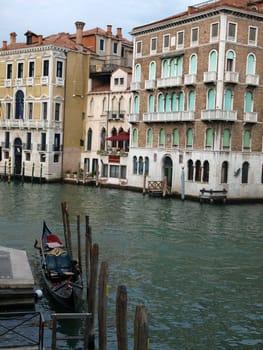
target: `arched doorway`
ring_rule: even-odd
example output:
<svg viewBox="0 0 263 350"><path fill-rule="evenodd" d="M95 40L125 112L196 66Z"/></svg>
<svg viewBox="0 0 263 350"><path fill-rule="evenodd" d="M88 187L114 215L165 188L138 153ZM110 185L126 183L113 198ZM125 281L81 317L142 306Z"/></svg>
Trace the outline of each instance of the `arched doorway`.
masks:
<svg viewBox="0 0 263 350"><path fill-rule="evenodd" d="M166 156L163 161L163 171L164 175L167 179L167 185L169 190L171 190L172 186L172 181L173 165L172 161L170 157Z"/></svg>
<svg viewBox="0 0 263 350"><path fill-rule="evenodd" d="M16 138L14 141L14 175L21 175L22 165L22 142L20 138Z"/></svg>

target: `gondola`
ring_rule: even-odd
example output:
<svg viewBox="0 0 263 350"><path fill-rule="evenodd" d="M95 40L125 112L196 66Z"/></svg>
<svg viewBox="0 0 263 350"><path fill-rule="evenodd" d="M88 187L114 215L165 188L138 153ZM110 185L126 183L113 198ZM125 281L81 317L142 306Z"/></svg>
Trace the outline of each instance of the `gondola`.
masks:
<svg viewBox="0 0 263 350"><path fill-rule="evenodd" d="M39 243L35 242L35 247L39 249L41 270L44 282L47 289L50 294L55 300L68 309L73 309L77 308L81 300L83 286L82 277L76 261L73 260L71 255L67 248L61 241L57 235L51 232L44 221L42 235Z"/></svg>

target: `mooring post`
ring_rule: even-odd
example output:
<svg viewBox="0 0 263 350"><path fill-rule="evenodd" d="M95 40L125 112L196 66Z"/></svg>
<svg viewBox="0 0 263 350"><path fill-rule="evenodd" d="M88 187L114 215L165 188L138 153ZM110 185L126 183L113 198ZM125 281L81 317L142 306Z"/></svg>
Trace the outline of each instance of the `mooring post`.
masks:
<svg viewBox="0 0 263 350"><path fill-rule="evenodd" d="M134 325L134 350L149 350L149 346L148 327L148 322L147 318L146 309L144 305L137 305L136 309Z"/></svg>
<svg viewBox="0 0 263 350"><path fill-rule="evenodd" d="M80 272L82 275L82 267L81 250L81 245L80 228L80 215L77 215L77 234L78 250L78 263Z"/></svg>
<svg viewBox="0 0 263 350"><path fill-rule="evenodd" d="M123 286L123 285L118 287L117 291L116 304L116 318L117 338L118 350L128 350L128 346L127 327L127 291L126 286Z"/></svg>
<svg viewBox="0 0 263 350"><path fill-rule="evenodd" d="M101 264L100 274L99 279L99 290L98 311L98 316L99 338L99 349L102 350L106 350L107 348L107 308L108 286L108 263L104 261Z"/></svg>
<svg viewBox="0 0 263 350"><path fill-rule="evenodd" d="M90 267L91 254L92 240L92 231L90 226L89 225L89 218L90 217L86 216L86 224L85 241L86 239L85 246L85 260L86 274L87 292L87 300L88 298L89 291Z"/></svg>

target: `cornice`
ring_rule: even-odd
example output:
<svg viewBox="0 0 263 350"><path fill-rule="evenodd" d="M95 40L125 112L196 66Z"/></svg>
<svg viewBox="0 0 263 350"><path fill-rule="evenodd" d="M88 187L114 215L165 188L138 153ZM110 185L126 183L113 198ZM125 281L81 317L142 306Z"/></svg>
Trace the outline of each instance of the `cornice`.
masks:
<svg viewBox="0 0 263 350"><path fill-rule="evenodd" d="M46 46L27 47L20 48L8 50L0 50L0 56L7 56L21 54L29 53L33 53L49 51L56 51L68 53L66 52L70 51L70 50L66 48L53 45L44 45Z"/></svg>

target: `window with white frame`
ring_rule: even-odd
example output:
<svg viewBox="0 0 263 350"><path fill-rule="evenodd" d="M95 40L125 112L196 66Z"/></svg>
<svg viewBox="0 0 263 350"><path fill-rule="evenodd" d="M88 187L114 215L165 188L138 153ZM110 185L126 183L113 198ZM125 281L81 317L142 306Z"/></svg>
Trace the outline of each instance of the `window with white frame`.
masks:
<svg viewBox="0 0 263 350"><path fill-rule="evenodd" d="M250 26L249 28L248 35L248 44L251 45L255 46L257 43L257 27Z"/></svg>
<svg viewBox="0 0 263 350"><path fill-rule="evenodd" d="M177 49L183 48L184 46L184 31L181 31L177 33L177 46L176 44Z"/></svg>
<svg viewBox="0 0 263 350"><path fill-rule="evenodd" d="M6 119L10 119L11 117L11 103L9 102L7 102L5 106L5 117Z"/></svg>
<svg viewBox="0 0 263 350"><path fill-rule="evenodd" d="M28 70L28 76L32 78L33 77L34 77L35 66L35 62L34 61L30 61L29 63Z"/></svg>
<svg viewBox="0 0 263 350"><path fill-rule="evenodd" d="M46 102L42 102L42 118L43 120L47 120L47 115L48 103Z"/></svg>
<svg viewBox="0 0 263 350"><path fill-rule="evenodd" d="M219 38L219 23L213 23L211 24L210 35L211 41L217 41Z"/></svg>
<svg viewBox="0 0 263 350"><path fill-rule="evenodd" d="M139 41L137 42L136 43L136 55L137 57L142 55L142 43L143 42Z"/></svg>
<svg viewBox="0 0 263 350"><path fill-rule="evenodd" d="M61 104L56 102L55 105L55 121L59 121L60 120L60 116Z"/></svg>
<svg viewBox="0 0 263 350"><path fill-rule="evenodd" d="M195 46L198 45L199 39L199 28L192 28L191 33L191 46Z"/></svg>
<svg viewBox="0 0 263 350"><path fill-rule="evenodd" d="M119 43L115 42L113 44L113 54L117 54L118 52L118 44Z"/></svg>
<svg viewBox="0 0 263 350"><path fill-rule="evenodd" d="M150 51L151 54L155 54L157 51L157 38L151 38L151 42Z"/></svg>
<svg viewBox="0 0 263 350"><path fill-rule="evenodd" d="M163 36L163 51L169 51L170 45L170 36L171 35L167 34Z"/></svg>
<svg viewBox="0 0 263 350"><path fill-rule="evenodd" d="M100 51L104 51L105 49L105 43L104 39L100 39L99 42L99 49Z"/></svg>
<svg viewBox="0 0 263 350"><path fill-rule="evenodd" d="M8 64L7 65L6 78L8 79L12 79L12 64L10 63Z"/></svg>
<svg viewBox="0 0 263 350"><path fill-rule="evenodd" d="M19 62L18 65L17 78L23 78L23 70L24 64L21 62Z"/></svg>
<svg viewBox="0 0 263 350"><path fill-rule="evenodd" d="M237 29L237 24L232 22L229 22L228 25L227 39L230 41L236 41Z"/></svg>
<svg viewBox="0 0 263 350"><path fill-rule="evenodd" d="M56 77L61 78L63 77L63 62L59 60L58 62L57 60L56 73Z"/></svg>
<svg viewBox="0 0 263 350"><path fill-rule="evenodd" d="M32 102L28 102L28 114L27 115L28 119L32 119L33 117L33 103Z"/></svg>

